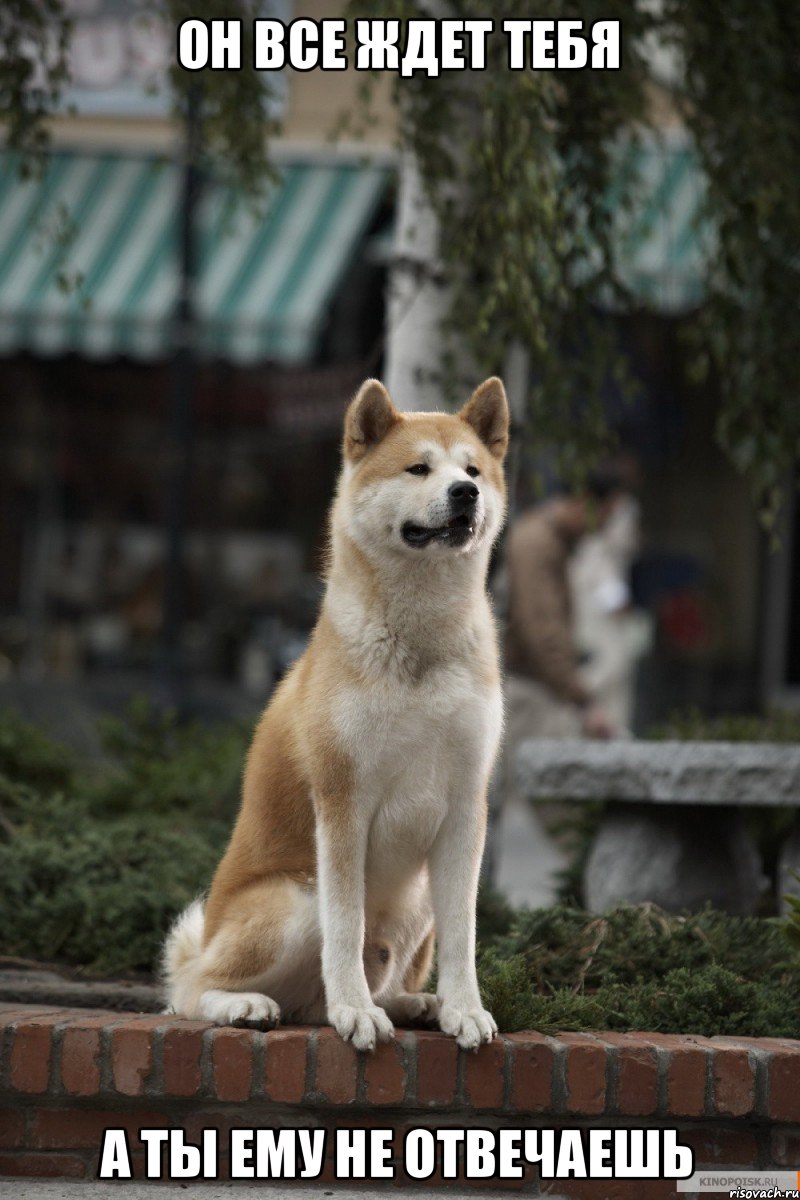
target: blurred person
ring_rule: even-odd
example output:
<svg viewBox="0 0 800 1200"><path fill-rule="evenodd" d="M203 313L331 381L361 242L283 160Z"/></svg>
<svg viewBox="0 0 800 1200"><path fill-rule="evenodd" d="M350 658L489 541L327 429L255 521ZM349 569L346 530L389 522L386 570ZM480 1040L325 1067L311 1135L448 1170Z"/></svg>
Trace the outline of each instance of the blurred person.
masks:
<svg viewBox="0 0 800 1200"><path fill-rule="evenodd" d="M604 527L583 537L570 563L570 577L575 617L575 635L581 663L580 671L583 681L619 732L631 730L636 667L652 642L652 621L648 614L633 605L630 582L631 566L641 544L640 504L631 492L620 495Z"/></svg>
<svg viewBox="0 0 800 1200"><path fill-rule="evenodd" d="M614 471L593 473L584 494L562 493L523 513L510 527L506 552L506 604L508 620L505 648L505 731L501 758L493 785L486 874L514 906L535 907L551 904L556 900L558 875L566 865L566 855L537 809L527 804L515 780L516 754L521 742L529 738L610 738L618 733L615 723L582 676L576 649L570 561L581 542L593 529L604 528L624 491L623 482Z"/></svg>
<svg viewBox="0 0 800 1200"><path fill-rule="evenodd" d="M584 538L594 530L603 530L624 495L624 484L617 470L608 469L591 474L584 493L562 493L522 514L511 527L507 547L508 625L506 641L506 745L511 751L522 737L611 737L617 733L617 726L580 670L575 636L573 594L570 576L570 561Z"/></svg>

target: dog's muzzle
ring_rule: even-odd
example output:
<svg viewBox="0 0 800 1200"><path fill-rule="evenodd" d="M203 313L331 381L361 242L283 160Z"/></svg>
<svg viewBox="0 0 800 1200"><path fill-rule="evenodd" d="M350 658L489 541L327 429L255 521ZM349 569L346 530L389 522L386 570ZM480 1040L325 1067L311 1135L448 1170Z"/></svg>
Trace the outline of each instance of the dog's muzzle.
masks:
<svg viewBox="0 0 800 1200"><path fill-rule="evenodd" d="M401 533L405 542L412 547L421 548L433 542L443 543L456 548L463 546L473 537L477 529L477 505L480 494L478 487L470 481L458 481L448 487L448 506L450 515L445 524L437 526L423 526L407 521L402 527Z"/></svg>

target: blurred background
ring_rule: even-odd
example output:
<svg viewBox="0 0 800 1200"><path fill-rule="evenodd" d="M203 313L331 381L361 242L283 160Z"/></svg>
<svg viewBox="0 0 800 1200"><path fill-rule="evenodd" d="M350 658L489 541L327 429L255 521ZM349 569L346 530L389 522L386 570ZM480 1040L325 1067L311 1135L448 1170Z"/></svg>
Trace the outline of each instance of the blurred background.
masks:
<svg viewBox="0 0 800 1200"><path fill-rule="evenodd" d="M414 320L391 319L390 276L402 268L410 231L399 228L403 161L396 148L401 118L387 78L376 80L369 121L358 140L334 129L360 105L361 73L288 70L272 81L268 117L280 126L269 151L275 177L257 204L196 154L204 135L200 102L176 118L166 84L176 41L169 19L141 6L106 0L69 0L68 71L38 170L26 175L7 147L0 184L0 699L66 733L94 709L118 709L136 691L203 716L254 713L301 648L316 614L326 511L336 477L342 409L365 374L402 378L403 339L416 338ZM630 300L603 313L637 386L630 400L610 380L599 401L629 465L627 489L637 504L635 542L617 570L625 585L619 605L639 614L627 725L640 732L688 705L715 714L794 705L800 695L800 539L793 537L793 504L784 505L779 544L771 553L746 487L714 438L719 397L714 376L692 383L684 332L695 324L705 296L701 170L675 94L677 69L669 56L653 52L648 97L650 128L635 150L640 187L636 204L619 217L619 263ZM545 447L516 460L513 502L519 508L553 484ZM343 15L336 3L281 0L263 10L286 19Z"/></svg>

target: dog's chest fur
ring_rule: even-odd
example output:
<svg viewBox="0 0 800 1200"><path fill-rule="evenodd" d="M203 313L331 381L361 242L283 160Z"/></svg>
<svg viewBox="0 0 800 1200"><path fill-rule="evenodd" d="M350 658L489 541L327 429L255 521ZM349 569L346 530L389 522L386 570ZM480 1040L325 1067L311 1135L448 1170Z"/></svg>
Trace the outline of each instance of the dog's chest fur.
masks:
<svg viewBox="0 0 800 1200"><path fill-rule="evenodd" d="M475 782L494 754L501 726L500 687L494 686L476 669L477 647L465 638L462 655L409 676L405 668L411 651L388 656L381 671L371 681L339 689L334 723L341 744L355 766L355 801L370 822L366 873L379 890L395 888L423 865L446 813ZM486 638L492 637L487 623Z"/></svg>

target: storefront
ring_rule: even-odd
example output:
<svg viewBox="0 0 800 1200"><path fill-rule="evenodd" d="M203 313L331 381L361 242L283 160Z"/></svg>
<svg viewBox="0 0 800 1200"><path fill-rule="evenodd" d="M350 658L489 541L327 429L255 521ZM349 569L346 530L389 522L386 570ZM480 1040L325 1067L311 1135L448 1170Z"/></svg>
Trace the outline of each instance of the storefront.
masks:
<svg viewBox="0 0 800 1200"><path fill-rule="evenodd" d="M1 418L4 467L2 504L9 517L0 546L3 613L15 630L5 658L70 672L103 657L99 643L139 660L151 653L162 616L165 479L169 472L164 436L174 349L189 342L194 358L191 411L192 470L187 500L188 618L213 623L210 612L224 613L225 639L246 637L241 631L259 607L285 613L305 572L313 569L336 466L341 417L346 403L380 348L383 331L383 268L370 257L371 241L390 217L391 170L330 153L284 159L277 182L258 205L211 178L204 179L197 210L197 281L190 327L177 321L180 172L177 165L148 156L61 151L52 154L42 175L23 180L8 159L0 175L0 380L7 398ZM229 648L209 647L199 666L236 671Z"/></svg>

